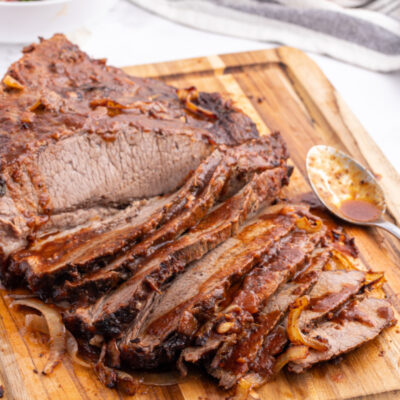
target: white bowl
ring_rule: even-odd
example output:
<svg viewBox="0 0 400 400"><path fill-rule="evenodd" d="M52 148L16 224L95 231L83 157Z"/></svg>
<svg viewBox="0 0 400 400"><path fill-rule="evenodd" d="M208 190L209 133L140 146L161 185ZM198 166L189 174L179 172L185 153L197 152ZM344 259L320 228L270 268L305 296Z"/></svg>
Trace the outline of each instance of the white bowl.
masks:
<svg viewBox="0 0 400 400"><path fill-rule="evenodd" d="M68 33L99 17L105 15L116 2L118 0L40 0L36 1L20 1L0 2L0 43L28 43L36 41L38 36L48 37L55 33Z"/></svg>

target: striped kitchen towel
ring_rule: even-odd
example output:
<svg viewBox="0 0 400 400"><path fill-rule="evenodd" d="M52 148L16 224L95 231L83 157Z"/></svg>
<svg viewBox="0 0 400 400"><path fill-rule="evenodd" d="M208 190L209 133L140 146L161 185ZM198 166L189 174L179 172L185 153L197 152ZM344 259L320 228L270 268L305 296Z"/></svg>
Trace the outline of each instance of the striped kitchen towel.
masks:
<svg viewBox="0 0 400 400"><path fill-rule="evenodd" d="M256 40L280 43L327 55L360 66L374 70L387 71L400 69L400 0L129 0L141 7L180 23L208 31Z"/></svg>

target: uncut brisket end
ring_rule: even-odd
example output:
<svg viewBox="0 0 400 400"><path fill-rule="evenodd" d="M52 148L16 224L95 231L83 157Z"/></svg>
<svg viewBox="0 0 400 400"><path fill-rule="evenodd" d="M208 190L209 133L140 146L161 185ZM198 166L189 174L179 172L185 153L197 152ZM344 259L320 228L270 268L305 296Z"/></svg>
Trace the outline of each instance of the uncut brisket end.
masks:
<svg viewBox="0 0 400 400"><path fill-rule="evenodd" d="M137 271L135 275L114 291L98 300L94 305L79 308L66 316L64 320L71 330L83 332L88 331L94 332L98 331L106 335L114 335L119 333L124 325L132 321L154 291L162 288L163 284L180 272L191 262L200 258L209 251L234 234L249 214L253 213L264 203L272 200L278 193L283 184L287 183L288 167L279 167L255 175L247 185L238 193L224 202L184 235L174 242L161 247L146 261L135 267ZM90 277L83 281L83 287L91 293L97 288L96 292L103 290L111 285L116 286L123 279L123 265L113 265L111 271L108 267L94 276Z"/></svg>
<svg viewBox="0 0 400 400"><path fill-rule="evenodd" d="M234 145L259 135L249 118L216 95L201 94L198 101L211 105L216 116L213 120L189 116L183 103L178 99L175 89L157 81L130 77L121 70L107 66L102 60L92 60L62 35L56 35L51 39L26 48L22 59L12 65L6 74L19 82L23 90L13 89L2 82L0 89L0 179L1 185L0 210L0 241L3 255L7 256L26 245L28 237L35 232L46 232L71 226L86 223L95 217L113 213L134 200L170 193L179 187L190 172L211 153L216 144Z"/></svg>
<svg viewBox="0 0 400 400"><path fill-rule="evenodd" d="M193 101L203 108L212 111L217 118L213 119L205 118L200 114L196 115L187 112L183 103L178 97L175 88L155 79L142 78L130 76L120 69L107 65L104 59L98 60L92 59L75 45L68 41L64 35L57 34L48 40L43 40L38 44L33 44L25 48L23 57L9 68L6 74L11 76L26 87L26 97L30 92L41 91L52 93L48 101L53 100L54 105L63 106L62 112L69 111L71 115L80 114L91 116L105 99L117 104L111 106L103 102L111 115L125 110L117 105L130 106L126 110L130 113L163 120L183 120L190 126L201 127L211 132L214 140L218 143L235 144L259 136L254 123L244 114L233 106L232 102L221 97L220 93L199 93L198 99ZM9 127L17 127L18 121L8 121ZM54 101L63 99L64 103Z"/></svg>

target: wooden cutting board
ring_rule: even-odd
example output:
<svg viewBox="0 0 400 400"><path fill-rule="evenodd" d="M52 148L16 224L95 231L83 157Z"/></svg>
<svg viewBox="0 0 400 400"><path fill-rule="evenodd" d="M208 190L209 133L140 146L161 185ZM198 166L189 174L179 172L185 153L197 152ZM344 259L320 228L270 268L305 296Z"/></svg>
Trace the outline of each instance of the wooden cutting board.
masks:
<svg viewBox="0 0 400 400"><path fill-rule="evenodd" d="M124 68L128 73L139 76L159 78L168 83L180 87L197 86L200 90L226 93L256 122L262 135L278 129L287 142L296 169L287 193L289 197L310 191L305 176L305 159L308 149L315 144L331 145L347 152L376 174L387 196L389 219L400 224L400 177L396 172L315 63L299 50L283 47L273 50L241 53ZM316 367L299 376L283 372L276 380L257 390L261 399L354 399L358 398L379 399L400 399L400 329L398 325L387 330L377 339L348 355L339 363L330 363ZM47 346L32 340L31 334L25 334L23 313L9 308L10 299L3 295L0 299L0 379L5 391L4 398L19 400L124 399L130 397L102 386L92 371L73 364L67 359L48 377L36 372L42 370L47 358ZM385 271L388 282L385 289L399 315L400 309L400 242L382 231L375 229L363 229L347 226L346 231L354 237L361 252L361 261L376 271ZM217 389L212 381L207 378L195 377L178 385L166 388L147 388L133 398L143 400L206 400L223 399L227 395Z"/></svg>

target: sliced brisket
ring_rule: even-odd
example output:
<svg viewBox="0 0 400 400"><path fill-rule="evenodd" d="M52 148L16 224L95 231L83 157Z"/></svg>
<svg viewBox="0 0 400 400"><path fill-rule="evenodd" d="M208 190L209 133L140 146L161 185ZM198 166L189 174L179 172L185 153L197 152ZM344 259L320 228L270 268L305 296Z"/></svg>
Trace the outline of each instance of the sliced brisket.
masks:
<svg viewBox="0 0 400 400"><path fill-rule="evenodd" d="M267 321L266 328L263 332L263 336L267 335L281 318L295 300L310 290L320 278L323 268L329 260L329 249L323 248L316 248L305 264L305 269L292 280L284 284L271 296L270 300L258 317Z"/></svg>
<svg viewBox="0 0 400 400"><path fill-rule="evenodd" d="M250 335L241 339L237 344L237 351L241 351L242 346L246 348L247 353L246 358L248 363L252 360L251 353L261 345L265 338L277 324L289 307L291 303L306 292L316 281L320 273L328 258L328 251L316 248L305 264L307 272L303 275L301 280L294 280L281 286L270 298L266 306L255 317L255 321L249 331ZM185 371L184 361L192 363L196 363L211 351L217 349L220 344L219 337L215 335L212 346L208 346L209 340L206 345L198 341L199 346L191 347L186 348L182 353L179 362L179 368ZM285 333L285 341L287 337Z"/></svg>
<svg viewBox="0 0 400 400"><path fill-rule="evenodd" d="M64 299L71 294L67 291L58 290L58 285L66 280L69 286L74 280L78 282L77 290L79 290L80 279L82 275L102 267L121 253L121 258L132 260L144 255L149 255L154 247L165 241L171 240L198 222L219 198L231 195L248 181L254 173L285 164L287 156L285 145L278 134L249 141L235 147L217 149L200 165L192 176L178 192L170 196L149 201L134 218L124 219L117 215L105 221L94 221L91 227L86 227L77 232L56 235L54 241L50 235L44 240L37 240L27 249L12 256L10 264L6 269L4 276L8 282L15 280L20 283L22 277L26 278L30 288L43 297L53 296L57 291L57 300ZM66 300L74 301L77 295ZM135 245L141 239L141 243ZM133 249L128 249L134 245ZM58 284L55 288L54 283Z"/></svg>
<svg viewBox="0 0 400 400"><path fill-rule="evenodd" d="M152 256L143 262L137 262L124 255L96 274L85 279L81 284L66 286L66 290L72 290L78 285L90 296L94 293L103 292L120 283L135 270L136 274L125 283L109 294L104 296L93 305L79 308L65 317L66 324L74 331L98 331L106 335L111 336L119 333L127 323L132 321L154 291L162 288L163 284L185 268L192 261L199 259L206 253L231 236L245 220L248 214L254 213L262 204L274 198L278 193L281 187L287 180L287 167L279 167L255 175L249 183L237 194L224 202L187 233L173 243L160 247Z"/></svg>
<svg viewBox="0 0 400 400"><path fill-rule="evenodd" d="M308 233L301 229L295 230L287 239L282 241L278 254L272 259L267 259L249 273L244 280L243 285L227 308L214 319L205 324L197 335L196 342L207 348L207 342L219 340L220 346L217 351L212 357L208 370L212 375L220 380L220 385L227 388L233 385L238 380L238 376L246 372L246 365L256 353L257 341L264 336L263 329L271 321L272 315L258 315L266 304L270 304L270 298L282 284L288 280L299 268L303 269L308 256L319 243L326 233L326 229L322 227L317 233ZM210 358L210 354L205 353L201 354L201 350L197 350L197 356ZM189 357L193 360L193 353Z"/></svg>
<svg viewBox="0 0 400 400"><path fill-rule="evenodd" d="M305 270L291 281L286 283L279 288L270 299L266 307L261 311L256 320L257 324L252 327L252 332L247 341L243 341L238 346L238 351L242 351L247 345L248 351L244 365L229 373L224 373L221 377L225 386L232 386L230 382L234 376L237 383L240 377L255 373L262 373L264 379L268 379L271 375L272 371L270 369L274 364L275 360L274 356L282 352L288 342L285 323L278 324L283 318L291 305L300 297L309 291L315 284L319 278L329 258L329 249L315 249L310 259L305 264Z"/></svg>
<svg viewBox="0 0 400 400"><path fill-rule="evenodd" d="M235 290L236 286L247 273L267 254L274 254L279 246L280 238L284 237L295 227L296 214L293 210L285 214L263 214L246 223L237 235L227 240L200 260L188 267L186 271L175 279L163 295L159 296L154 303L152 312L139 331L133 330L124 337L120 345L121 355L124 362L132 366L144 367L148 368L175 359L177 352L190 342L199 327L218 311Z"/></svg>
<svg viewBox="0 0 400 400"><path fill-rule="evenodd" d="M283 317L290 306L297 299L305 293L304 284L310 278L309 269L277 291L264 311L271 318L268 322L269 330L264 330L261 339L256 346L251 347L256 350L254 358L250 358L245 368L241 366L240 370L245 371L247 374L228 374L224 371L221 375L222 380L221 384L228 388L235 384L240 378L246 380L254 380L258 382L256 387L272 378L274 371L274 366L278 356L289 343L286 331L287 327L287 317ZM350 299L360 290L365 278L365 272L354 270L349 271L345 270L329 271L319 272L317 280L308 294L310 299L309 308L304 310L300 315L298 322L300 329L304 332L308 332L317 324L340 307L344 303ZM324 336L319 336L323 340Z"/></svg>
<svg viewBox="0 0 400 400"><path fill-rule="evenodd" d="M299 325L303 331L305 330L331 312L338 308L350 298L358 293L364 283L366 275L365 271L352 270L348 271L344 270L339 270L335 271L323 271L320 275L318 281L309 293L310 301L308 306L301 314L299 321Z"/></svg>

